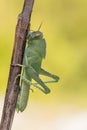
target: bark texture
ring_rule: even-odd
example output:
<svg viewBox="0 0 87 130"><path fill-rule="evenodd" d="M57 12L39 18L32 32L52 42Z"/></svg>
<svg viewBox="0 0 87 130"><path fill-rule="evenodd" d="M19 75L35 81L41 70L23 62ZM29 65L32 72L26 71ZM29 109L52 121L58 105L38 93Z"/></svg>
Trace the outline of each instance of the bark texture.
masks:
<svg viewBox="0 0 87 130"><path fill-rule="evenodd" d="M28 31L30 28L30 22L31 14L34 2L34 0L25 0L24 3L22 12L20 13L18 17L18 21L16 27L14 43L14 46L12 56L10 68L8 81L7 86L5 98L3 110L1 121L0 128L0 130L11 130L13 119L14 117L16 104L19 90L19 82L20 78L17 79L16 83L14 83L15 77L19 74L21 73L21 67L16 66L12 66L12 64L22 64L23 56L25 48L26 43L26 39Z"/></svg>

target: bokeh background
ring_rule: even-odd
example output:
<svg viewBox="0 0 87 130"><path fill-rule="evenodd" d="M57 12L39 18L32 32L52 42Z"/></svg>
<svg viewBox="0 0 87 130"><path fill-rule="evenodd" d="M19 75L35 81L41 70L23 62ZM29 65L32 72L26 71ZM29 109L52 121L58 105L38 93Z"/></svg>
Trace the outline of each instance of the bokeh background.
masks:
<svg viewBox="0 0 87 130"><path fill-rule="evenodd" d="M31 30L37 30L41 22L43 22L41 29L43 33L47 43L47 53L46 58L43 62L43 68L59 76L61 80L57 83L49 84L47 85L52 89L51 93L47 95L44 94L38 90L34 89L34 93L30 92L29 102L26 110L22 113L16 113L13 124L12 130L19 130L17 129L25 130L23 129L39 130L87 130L87 0L48 0L50 1L44 0L35 0L34 6L31 19ZM21 12L24 0L17 0L13 1L11 0L5 1L7 0L1 0L0 3L0 119L1 116L6 87L8 78L10 62L12 53L15 32L15 28L17 21L18 14ZM47 80L47 78L44 79Z"/></svg>

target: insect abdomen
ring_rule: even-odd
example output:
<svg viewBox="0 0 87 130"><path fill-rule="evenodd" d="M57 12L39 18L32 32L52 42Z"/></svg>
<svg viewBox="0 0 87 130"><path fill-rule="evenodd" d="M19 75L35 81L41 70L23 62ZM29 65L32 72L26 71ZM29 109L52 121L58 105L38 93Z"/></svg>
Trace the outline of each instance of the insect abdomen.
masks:
<svg viewBox="0 0 87 130"><path fill-rule="evenodd" d="M23 112L27 105L29 94L29 90L30 88L23 80L22 85L22 86L19 94L17 103L16 107L17 111L19 111Z"/></svg>

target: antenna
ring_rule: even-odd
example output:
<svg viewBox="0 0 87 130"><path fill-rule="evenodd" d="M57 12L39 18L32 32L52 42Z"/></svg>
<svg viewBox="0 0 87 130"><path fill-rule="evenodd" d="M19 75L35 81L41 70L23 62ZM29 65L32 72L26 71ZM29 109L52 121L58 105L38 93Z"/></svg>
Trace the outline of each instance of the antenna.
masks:
<svg viewBox="0 0 87 130"><path fill-rule="evenodd" d="M42 21L41 24L39 26L38 31L39 31L43 23Z"/></svg>

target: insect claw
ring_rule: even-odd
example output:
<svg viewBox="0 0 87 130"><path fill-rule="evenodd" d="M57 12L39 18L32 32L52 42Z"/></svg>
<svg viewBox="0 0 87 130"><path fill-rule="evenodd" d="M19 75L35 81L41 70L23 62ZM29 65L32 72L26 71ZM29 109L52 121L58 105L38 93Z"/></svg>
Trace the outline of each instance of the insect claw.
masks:
<svg viewBox="0 0 87 130"><path fill-rule="evenodd" d="M16 65L14 64L10 64L10 66L14 67Z"/></svg>
<svg viewBox="0 0 87 130"><path fill-rule="evenodd" d="M11 66L16 67L23 67L23 65L19 64L11 64Z"/></svg>
<svg viewBox="0 0 87 130"><path fill-rule="evenodd" d="M18 66L19 64L14 63L12 64L10 65L12 66Z"/></svg>

